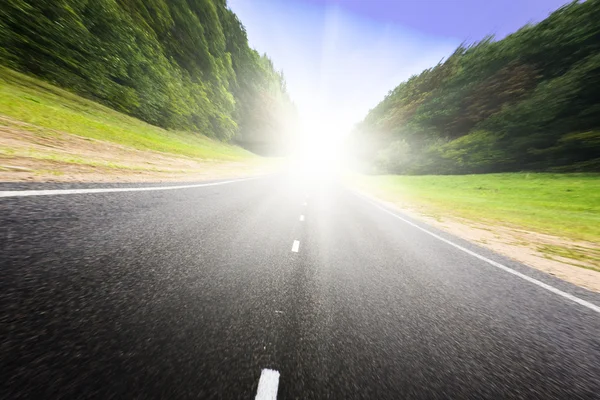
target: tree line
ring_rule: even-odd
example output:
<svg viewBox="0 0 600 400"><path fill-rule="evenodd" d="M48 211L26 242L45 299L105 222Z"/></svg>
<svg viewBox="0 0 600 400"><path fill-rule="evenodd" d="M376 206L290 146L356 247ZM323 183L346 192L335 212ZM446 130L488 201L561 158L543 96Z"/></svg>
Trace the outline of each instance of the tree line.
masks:
<svg viewBox="0 0 600 400"><path fill-rule="evenodd" d="M526 26L501 40L488 37L478 43L460 46L447 59L396 87L358 124L352 137L359 157L380 172L411 174L453 174L519 171L600 171L600 0L575 1L557 10L541 23Z"/></svg>
<svg viewBox="0 0 600 400"><path fill-rule="evenodd" d="M234 13L227 7L226 0L4 0L0 6L0 63L10 67L39 77L91 99L160 127L193 131L225 141L235 141L251 148L282 142L288 119L295 116L295 108L287 93L284 78L266 55L261 55L249 47L245 28Z"/></svg>

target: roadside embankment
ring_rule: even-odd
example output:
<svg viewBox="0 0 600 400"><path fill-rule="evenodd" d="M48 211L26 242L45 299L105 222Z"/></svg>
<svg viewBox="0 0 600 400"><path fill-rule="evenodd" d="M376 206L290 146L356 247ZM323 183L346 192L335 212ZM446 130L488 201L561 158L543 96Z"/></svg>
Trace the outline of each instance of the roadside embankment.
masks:
<svg viewBox="0 0 600 400"><path fill-rule="evenodd" d="M447 176L374 176L356 175L351 178L353 184L364 192L400 209L410 215L423 220L432 225L531 266L588 289L600 292L600 174L508 173L501 174Z"/></svg>
<svg viewBox="0 0 600 400"><path fill-rule="evenodd" d="M276 162L260 158L238 147L209 138L198 133L169 131L143 122L41 81L5 68L0 68L0 181L147 181L212 179L259 174L269 171Z"/></svg>

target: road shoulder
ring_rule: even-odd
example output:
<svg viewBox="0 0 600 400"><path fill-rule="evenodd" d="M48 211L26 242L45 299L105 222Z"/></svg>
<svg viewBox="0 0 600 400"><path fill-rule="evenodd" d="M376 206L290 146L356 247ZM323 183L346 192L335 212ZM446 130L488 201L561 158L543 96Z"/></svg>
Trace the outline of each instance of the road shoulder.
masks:
<svg viewBox="0 0 600 400"><path fill-rule="evenodd" d="M558 256L549 258L547 254L539 250L545 246L562 246L584 248L592 248L598 251L600 247L594 243L575 241L544 234L506 226L494 225L479 221L474 221L448 215L440 216L439 214L432 216L416 204L398 200L393 201L385 198L379 194L374 195L363 188L358 191L372 200L379 202L412 218L468 241L563 280L600 294L600 272L590 269L572 265L572 260L563 258Z"/></svg>

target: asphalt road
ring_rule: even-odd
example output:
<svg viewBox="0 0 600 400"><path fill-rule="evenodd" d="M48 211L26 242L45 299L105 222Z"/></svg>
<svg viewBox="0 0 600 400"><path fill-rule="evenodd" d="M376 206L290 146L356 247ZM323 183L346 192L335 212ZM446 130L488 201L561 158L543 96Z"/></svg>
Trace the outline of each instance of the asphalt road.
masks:
<svg viewBox="0 0 600 400"><path fill-rule="evenodd" d="M333 181L310 185L289 176L274 176L219 185L156 191L89 193L0 198L0 324L0 399L251 399L278 386L277 399L575 399L600 398L600 296L571 285L429 227L380 207ZM2 185L0 190L67 189L66 185ZM264 368L279 372L270 386L260 378ZM72 185L68 188L127 188L132 185Z"/></svg>

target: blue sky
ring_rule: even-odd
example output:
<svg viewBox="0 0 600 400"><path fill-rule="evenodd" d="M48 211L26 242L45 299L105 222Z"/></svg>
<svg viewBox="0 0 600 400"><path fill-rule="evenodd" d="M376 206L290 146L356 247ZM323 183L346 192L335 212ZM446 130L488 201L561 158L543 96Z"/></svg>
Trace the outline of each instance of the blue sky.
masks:
<svg viewBox="0 0 600 400"><path fill-rule="evenodd" d="M228 4L246 27L251 46L271 57L276 67L284 72L290 93L297 105L302 117L309 125L320 124L340 131L349 129L383 98L387 92L412 75L433 66L450 54L463 41L473 42L491 33L501 38L529 22L537 22L568 1L562 0L290 0L229 0Z"/></svg>

